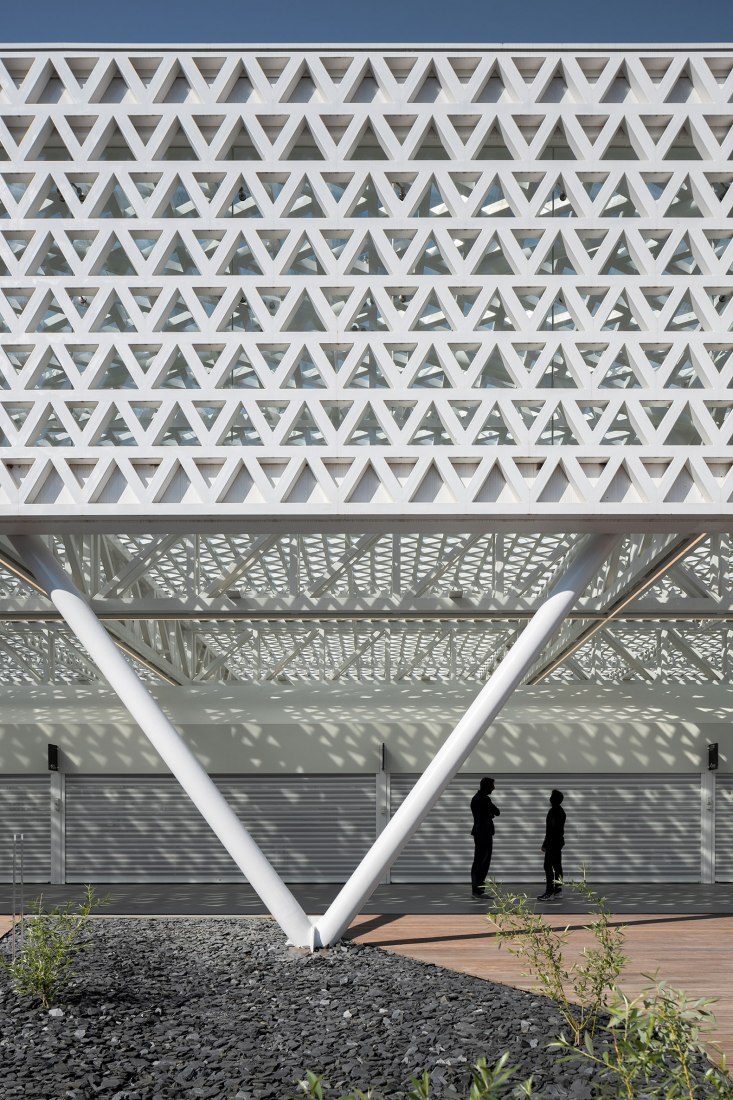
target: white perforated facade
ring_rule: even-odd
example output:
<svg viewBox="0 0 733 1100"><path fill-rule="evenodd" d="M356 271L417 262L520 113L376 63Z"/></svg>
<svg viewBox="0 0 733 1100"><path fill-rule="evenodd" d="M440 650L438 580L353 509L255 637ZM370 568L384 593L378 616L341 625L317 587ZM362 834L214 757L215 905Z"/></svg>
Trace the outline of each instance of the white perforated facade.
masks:
<svg viewBox="0 0 733 1100"><path fill-rule="evenodd" d="M608 826L625 852L628 829L651 820L638 877L673 876L659 852L687 846L685 877L715 880L715 828L727 836L728 788L706 772L707 743L719 742L722 771L730 773L733 651L733 48L233 48L0 49L0 676L5 704L0 732L0 847L22 801L29 821L47 742L59 745L63 771L51 774L51 877L174 873L168 847L204 828L173 782L155 777L167 767L234 860L296 943L333 942L456 773L490 770L528 793L553 774L596 821L603 792L622 789L624 812ZM345 824L323 815L329 798L352 813L367 861L315 930L241 827L249 822L278 868L278 836L299 834L307 854L282 872L344 877L351 860L323 861L322 835ZM139 810L146 804L170 832L134 845ZM653 806L687 799L674 834ZM131 865L115 863L114 813L131 854ZM399 875L435 875L408 853ZM457 823L466 799L459 777L453 796ZM161 710L140 682L157 688Z"/></svg>
<svg viewBox="0 0 733 1100"><path fill-rule="evenodd" d="M358 525L371 518L580 526L628 517L661 529L729 521L733 491L731 384L733 377L732 50L310 49L211 50L0 50L0 508L6 527L32 520L47 530L98 518L116 526L171 527L194 519L229 527L305 516Z"/></svg>

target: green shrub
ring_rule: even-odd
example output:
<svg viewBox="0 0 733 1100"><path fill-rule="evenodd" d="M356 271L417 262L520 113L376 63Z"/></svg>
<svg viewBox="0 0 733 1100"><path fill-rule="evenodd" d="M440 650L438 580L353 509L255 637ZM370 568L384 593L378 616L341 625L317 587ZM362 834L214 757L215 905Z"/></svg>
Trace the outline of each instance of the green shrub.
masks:
<svg viewBox="0 0 733 1100"><path fill-rule="evenodd" d="M622 928L613 925L604 899L583 880L578 882L566 882L565 886L581 894L597 911L597 916L586 927L594 934L597 946L584 949L580 958L569 967L565 961L564 951L569 935L569 930L558 931L550 928L542 915L534 912L526 895L516 895L504 890L494 880L488 884L494 897L494 904L488 919L495 925L500 946L506 943L510 952L522 958L527 964L528 972L538 983L538 989L556 1004L576 1046L582 1043L586 1034L593 1036L598 1025L599 1015L607 1006L627 959L623 952L624 936Z"/></svg>
<svg viewBox="0 0 733 1100"><path fill-rule="evenodd" d="M581 1048L574 1047L563 1035L553 1046L567 1052L566 1059L590 1061L601 1071L598 1097L652 1100L698 1100L702 1097L720 1100L733 1100L733 1085L726 1071L725 1058L718 1067L710 1063L703 1039L716 1022L710 1008L712 1000L703 998L692 1000L684 993L660 981L630 1001L620 990L616 990L610 1004L610 1020L596 1043L588 1034Z"/></svg>
<svg viewBox="0 0 733 1100"><path fill-rule="evenodd" d="M37 997L44 1008L48 1008L57 1001L63 990L73 976L74 959L83 946L81 939L90 916L97 907L108 902L108 898L99 899L92 886L86 885L84 900L76 905L70 902L45 911L42 896L29 903L30 916L24 918L21 928L21 951L13 960L2 960L3 965L9 972L13 987L17 994Z"/></svg>
<svg viewBox="0 0 733 1100"><path fill-rule="evenodd" d="M494 1066L489 1066L483 1057L471 1069L472 1079L466 1100L509 1100L509 1098L532 1097L532 1077L522 1083L511 1086L510 1082L517 1072L515 1068L508 1065L509 1053L504 1053ZM429 1074L425 1071L420 1077L412 1078L410 1087L405 1095L404 1100L439 1100L431 1090ZM299 1082L299 1088L309 1100L324 1100L323 1077L308 1071L305 1079ZM341 1096L338 1100L378 1100L371 1088L365 1093L359 1090Z"/></svg>

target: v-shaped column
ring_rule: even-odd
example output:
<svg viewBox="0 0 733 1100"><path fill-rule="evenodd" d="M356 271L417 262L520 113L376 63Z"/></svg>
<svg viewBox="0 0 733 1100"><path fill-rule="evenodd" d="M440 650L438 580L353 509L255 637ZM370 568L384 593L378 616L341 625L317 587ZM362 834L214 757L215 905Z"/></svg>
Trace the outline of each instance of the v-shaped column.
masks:
<svg viewBox="0 0 733 1100"><path fill-rule="evenodd" d="M324 915L315 924L315 946L325 946L338 940L381 880L385 871L394 861L450 781L476 747L492 721L532 666L546 644L577 600L600 569L618 540L616 535L597 535L589 538L581 548L573 563L535 614L396 812Z"/></svg>
<svg viewBox="0 0 733 1100"><path fill-rule="evenodd" d="M293 944L300 946L313 946L313 928L309 918L233 811L209 776L126 661L82 595L42 541L37 536L13 536L11 540L21 559L25 562L80 642L223 845Z"/></svg>
<svg viewBox="0 0 733 1100"><path fill-rule="evenodd" d="M129 666L75 585L39 537L17 535L11 541L85 649L293 944L306 947L325 946L338 940L373 891L387 867L391 865L540 654L543 648L609 555L619 536L601 535L590 537L482 690L322 918L313 924L150 694Z"/></svg>

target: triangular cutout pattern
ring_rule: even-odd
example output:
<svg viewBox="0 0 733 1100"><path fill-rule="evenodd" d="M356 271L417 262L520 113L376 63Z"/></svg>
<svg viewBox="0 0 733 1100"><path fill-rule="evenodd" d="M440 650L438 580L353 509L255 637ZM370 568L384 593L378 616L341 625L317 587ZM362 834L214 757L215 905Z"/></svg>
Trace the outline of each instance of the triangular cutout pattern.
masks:
<svg viewBox="0 0 733 1100"><path fill-rule="evenodd" d="M733 55L723 50L532 51L260 50L181 51L0 50L7 103L0 116L0 500L10 515L32 507L91 516L110 504L174 516L189 508L208 516L314 509L351 517L397 506L407 514L439 513L553 516L621 514L625 508L667 518L687 509L733 511L730 410L733 379L733 174L725 169L733 154ZM686 473L659 474L685 450ZM117 447L135 467L112 461Z"/></svg>

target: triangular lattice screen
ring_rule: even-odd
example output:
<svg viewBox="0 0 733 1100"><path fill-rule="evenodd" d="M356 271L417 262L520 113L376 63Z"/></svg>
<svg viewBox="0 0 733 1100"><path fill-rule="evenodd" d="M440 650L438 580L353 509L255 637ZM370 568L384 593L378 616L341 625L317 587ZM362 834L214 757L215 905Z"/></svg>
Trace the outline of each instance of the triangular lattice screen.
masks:
<svg viewBox="0 0 733 1100"><path fill-rule="evenodd" d="M730 515L733 510L733 186L733 51L487 51L161 52L19 51L0 52L0 509L11 516L213 516L305 513L541 517Z"/></svg>

